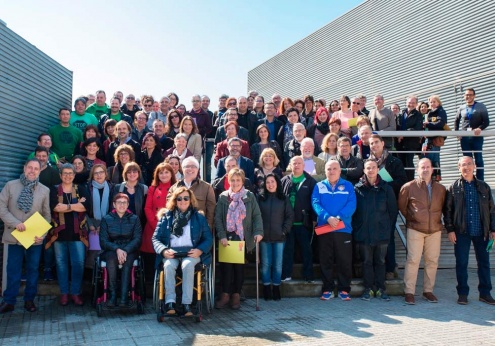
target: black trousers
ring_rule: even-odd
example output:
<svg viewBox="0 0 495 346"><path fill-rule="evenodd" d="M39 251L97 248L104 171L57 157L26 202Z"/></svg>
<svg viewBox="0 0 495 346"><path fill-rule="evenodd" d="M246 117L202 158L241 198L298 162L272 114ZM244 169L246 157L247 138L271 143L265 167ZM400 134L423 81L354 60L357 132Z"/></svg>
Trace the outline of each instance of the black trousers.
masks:
<svg viewBox="0 0 495 346"><path fill-rule="evenodd" d="M109 284L109 290L113 292L117 291L116 290L117 276L118 264L119 266L117 255L115 251L109 251L102 254L102 259L106 261L107 267L108 276ZM131 276L131 271L133 264L134 260L138 257L138 253L128 253L126 261L122 266L121 285L121 299L126 300L128 295Z"/></svg>
<svg viewBox="0 0 495 346"><path fill-rule="evenodd" d="M319 253L322 281L323 281L322 292L331 291L335 290L334 275L333 271L335 263L337 271L337 285L338 291L343 291L350 292L350 286L352 275L352 235L347 233L339 232L331 232L319 236Z"/></svg>
<svg viewBox="0 0 495 346"><path fill-rule="evenodd" d="M385 258L387 251L388 243L375 245L371 245L361 243L357 244L361 255L363 259L363 282L365 289L380 289L385 290Z"/></svg>
<svg viewBox="0 0 495 346"><path fill-rule="evenodd" d="M222 277L221 281L222 293L227 293L231 294L236 293L240 293L243 285L244 277L244 264L220 263L221 277Z"/></svg>

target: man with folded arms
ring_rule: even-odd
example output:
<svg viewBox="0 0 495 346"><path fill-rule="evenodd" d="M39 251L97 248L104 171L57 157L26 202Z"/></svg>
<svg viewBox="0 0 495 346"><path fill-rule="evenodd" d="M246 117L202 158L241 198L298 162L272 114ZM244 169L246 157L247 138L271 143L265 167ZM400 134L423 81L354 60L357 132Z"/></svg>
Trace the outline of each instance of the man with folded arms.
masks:
<svg viewBox="0 0 495 346"><path fill-rule="evenodd" d="M39 264L43 237L34 237L34 243L26 250L11 233L16 229L21 232L26 230L24 222L38 211L49 223L51 219L49 200L49 189L39 182L39 176L41 169L41 163L36 159L29 159L24 166L24 171L18 179L7 182L0 194L0 217L4 223L3 243L8 244L7 267L7 284L6 289L3 293L3 300L0 306L0 313L13 312L21 281L21 270L24 259L26 270L26 285L24 295L24 307L26 311L31 312L37 311L34 302L37 291L39 272Z"/></svg>
<svg viewBox="0 0 495 346"><path fill-rule="evenodd" d="M407 183L401 188L398 201L400 210L406 220L407 236L407 257L404 276L405 294L405 303L411 305L415 305L414 295L421 256L424 255L424 265L423 298L432 303L437 303L439 299L433 294L441 245L441 232L443 228L442 219L442 211L446 194L446 190L444 186L432 178L433 169L431 161L427 158L423 158L418 162L417 171L417 178Z"/></svg>
<svg viewBox="0 0 495 346"><path fill-rule="evenodd" d="M321 300L328 300L334 297L334 290L335 286L333 274L334 263L337 268L338 294L339 298L345 301L349 301L351 299L349 294L350 290L352 267L352 225L351 227L352 216L356 208L356 197L353 185L340 177L341 173L340 165L338 161L331 159L325 165L325 169L326 179L317 183L313 190L312 197L312 206L317 216L317 226L324 226L328 225L333 228L337 227L341 220L345 227L328 233L318 235L319 252L321 275L323 283Z"/></svg>

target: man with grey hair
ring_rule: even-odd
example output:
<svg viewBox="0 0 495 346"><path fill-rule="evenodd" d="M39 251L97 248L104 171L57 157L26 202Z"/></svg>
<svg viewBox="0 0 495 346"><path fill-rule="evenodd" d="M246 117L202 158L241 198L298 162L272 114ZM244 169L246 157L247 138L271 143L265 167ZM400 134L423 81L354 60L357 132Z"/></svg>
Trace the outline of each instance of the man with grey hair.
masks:
<svg viewBox="0 0 495 346"><path fill-rule="evenodd" d="M422 254L424 257L424 264L423 297L430 303L439 302L433 293L441 247L441 234L443 229L442 218L442 212L446 196L446 188L436 180L432 180L433 169L431 161L427 158L423 158L418 162L417 171L418 175L416 179L408 182L400 190L398 202L399 209L406 219L407 239L407 255L404 276L405 303L414 306L415 300L414 296L418 271Z"/></svg>
<svg viewBox="0 0 495 346"><path fill-rule="evenodd" d="M391 109L384 107L384 98L381 94L377 94L374 98L375 109L371 110L369 114L370 121L374 131L380 132L381 131L396 131L396 122L395 117ZM385 148L389 149L393 147L393 137L384 137Z"/></svg>
<svg viewBox="0 0 495 346"><path fill-rule="evenodd" d="M259 93L259 92L255 90L251 90L248 92L248 96L254 98L252 99L256 98L257 95L258 97Z"/></svg>
<svg viewBox="0 0 495 346"><path fill-rule="evenodd" d="M274 95L273 93L271 100L275 105L276 110L277 114L280 107L281 101L282 99L280 94L276 93Z"/></svg>
<svg viewBox="0 0 495 346"><path fill-rule="evenodd" d="M226 174L225 164L225 160L227 156L231 156L235 157L238 162L238 167L243 170L244 170L246 178L248 178L252 183L254 180L254 165L252 160L245 156L241 156L242 144L242 140L237 137L235 137L228 140L228 147L227 147L229 154L225 156L218 160L217 170L216 174L215 179L222 177Z"/></svg>
<svg viewBox="0 0 495 346"><path fill-rule="evenodd" d="M138 106L135 104L136 100L135 96L132 94L128 94L125 99L125 103L122 105L120 109L121 109L122 113L129 115L134 121L136 112L140 110Z"/></svg>
<svg viewBox="0 0 495 346"><path fill-rule="evenodd" d="M24 170L19 179L7 182L0 193L0 217L4 224L4 229L2 241L8 248L6 268L6 289L3 293L3 300L0 306L0 313L6 313L14 310L15 305L21 282L21 270L24 260L26 271L26 284L24 292L24 307L26 311L31 312L37 311L34 302L37 291L39 272L39 264L44 236L33 238L34 244L27 249L22 245L18 241L12 234L15 229L21 232L26 231L25 221L38 211L47 222L51 222L50 201L50 192L48 188L39 182L39 176L41 169L41 163L36 159L29 159L24 166Z"/></svg>
<svg viewBox="0 0 495 346"><path fill-rule="evenodd" d="M295 123L293 126L293 134L294 138L286 143L284 147L283 154L283 160L284 164L283 169L285 170L289 166L289 162L292 157L296 156L301 155L301 141L305 138L306 134L306 130L305 126L301 123Z"/></svg>
<svg viewBox="0 0 495 346"><path fill-rule="evenodd" d="M167 96L163 96L160 100L160 110L156 112L152 111L149 115L148 123L147 124L148 128L153 128L153 124L155 120L162 120L166 125L167 123L167 116L169 109L170 100Z"/></svg>
<svg viewBox="0 0 495 346"><path fill-rule="evenodd" d="M199 133L203 139L209 135L213 130L212 120L208 114L201 106L201 96L198 94L193 95L191 100L192 102L192 108L185 114L192 117L195 121L198 128Z"/></svg>
<svg viewBox="0 0 495 346"><path fill-rule="evenodd" d="M199 175L199 168L200 166L198 160L192 156L184 158L181 164L184 176L184 178L179 181L170 188L167 196L167 200L171 197L174 191L179 187L183 186L192 191L194 194L198 202L198 210L203 212L211 229L213 229L214 221L214 212L216 203L214 191L210 184L201 179Z"/></svg>
<svg viewBox="0 0 495 346"><path fill-rule="evenodd" d="M359 94L355 97L358 98L360 101L360 112L365 115L368 116L369 116L369 110L366 109L367 97L363 94Z"/></svg>
<svg viewBox="0 0 495 346"><path fill-rule="evenodd" d="M367 125L363 125L358 129L359 139L356 144L352 146L352 155L362 160L368 159L371 153L370 146L370 139L372 134L373 134L371 126Z"/></svg>
<svg viewBox="0 0 495 346"><path fill-rule="evenodd" d="M304 163L304 171L309 174L318 182L325 178L325 161L315 156L314 153L315 145L313 139L309 138L304 138L301 142L301 152ZM290 168L289 166L287 172L290 172Z"/></svg>

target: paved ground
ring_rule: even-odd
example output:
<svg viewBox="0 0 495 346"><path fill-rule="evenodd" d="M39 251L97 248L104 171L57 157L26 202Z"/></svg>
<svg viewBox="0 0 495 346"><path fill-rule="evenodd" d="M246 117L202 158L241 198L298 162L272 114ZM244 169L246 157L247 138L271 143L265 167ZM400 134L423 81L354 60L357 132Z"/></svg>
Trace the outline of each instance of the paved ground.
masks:
<svg viewBox="0 0 495 346"><path fill-rule="evenodd" d="M0 345L194 345L271 345L291 343L301 345L485 345L495 345L495 307L479 302L476 288L477 284L475 272L470 273L471 292L469 305L462 306L455 304L455 272L451 270L441 270L438 276L436 293L440 301L437 305L428 303L417 296L417 304L413 306L404 305L402 297L393 297L389 303L374 299L369 303L356 298L347 303L336 299L325 302L315 298L300 298L284 299L280 302L260 302L261 311L255 311L255 300L249 299L244 303L240 311L216 311L211 315L206 315L202 323L196 323L191 320L169 319L163 323L158 323L151 307L147 306L145 315L137 315L134 311L107 312L100 319L89 305L79 309L73 306L61 307L57 304L57 297L51 296L38 298L39 311L35 313L23 312L22 302L18 302L16 311L0 316ZM417 293L422 293L419 287Z"/></svg>

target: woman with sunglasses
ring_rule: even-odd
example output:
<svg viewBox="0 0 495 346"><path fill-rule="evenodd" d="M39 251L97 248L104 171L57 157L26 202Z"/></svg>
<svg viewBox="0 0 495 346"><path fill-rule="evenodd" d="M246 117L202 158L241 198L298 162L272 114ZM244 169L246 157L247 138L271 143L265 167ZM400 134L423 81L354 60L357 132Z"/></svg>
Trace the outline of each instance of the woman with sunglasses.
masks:
<svg viewBox="0 0 495 346"><path fill-rule="evenodd" d="M167 315L176 315L178 311L176 305L176 271L180 264L182 271L182 315L188 317L193 316L191 305L193 298L195 264L201 263L208 265L211 261L212 234L205 217L197 210L197 201L192 191L182 186L173 191L166 205L166 209L162 209L158 216L159 220L152 238L153 246L156 253L162 257L165 275L165 310Z"/></svg>
<svg viewBox="0 0 495 346"><path fill-rule="evenodd" d="M168 112L167 121L167 127L165 131L165 135L170 138L174 139L176 135L176 134L180 132L180 126L182 118L182 116L177 109L173 109Z"/></svg>
<svg viewBox="0 0 495 346"><path fill-rule="evenodd" d="M107 307L110 308L117 306L117 297L116 293L117 279L117 269L120 264L122 268L120 299L121 297L120 305L123 307L130 307L129 290L131 275L131 271L134 261L138 256L138 250L141 243L142 231L140 220L136 215L128 210L130 202L129 196L123 193L118 193L113 198L113 210L103 218L100 227L100 244L103 251L101 258L106 261L108 276L109 291L110 291Z"/></svg>
<svg viewBox="0 0 495 346"><path fill-rule="evenodd" d="M245 252L252 252L255 247L255 244L260 242L263 237L263 223L259 207L254 194L244 188L245 174L243 170L238 168L232 168L228 174L229 189L220 194L215 211L215 227L220 244L219 246L227 247L229 241L245 241ZM236 310L240 308L240 294L244 279L244 264L220 263L222 276L221 281L221 295L214 307L221 309L226 307L230 303L231 308Z"/></svg>

